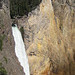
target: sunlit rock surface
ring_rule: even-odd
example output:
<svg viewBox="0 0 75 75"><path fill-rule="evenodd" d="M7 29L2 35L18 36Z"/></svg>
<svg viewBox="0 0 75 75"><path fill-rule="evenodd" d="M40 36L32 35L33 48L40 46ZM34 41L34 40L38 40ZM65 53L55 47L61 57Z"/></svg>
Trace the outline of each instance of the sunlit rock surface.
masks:
<svg viewBox="0 0 75 75"><path fill-rule="evenodd" d="M19 19L19 23L23 26L24 26L25 32L25 44L27 48L27 52L29 60L31 74L34 75L74 75L75 73L74 68L75 70L75 62L74 64L75 56L75 46L74 48L75 42L75 25L74 27L75 21L74 23L75 17L74 0L51 0L53 1L49 0L42 0L42 3L36 8L38 9L36 9L30 13L29 12L29 17L25 19L23 17L20 21ZM26 37L27 36L29 37Z"/></svg>

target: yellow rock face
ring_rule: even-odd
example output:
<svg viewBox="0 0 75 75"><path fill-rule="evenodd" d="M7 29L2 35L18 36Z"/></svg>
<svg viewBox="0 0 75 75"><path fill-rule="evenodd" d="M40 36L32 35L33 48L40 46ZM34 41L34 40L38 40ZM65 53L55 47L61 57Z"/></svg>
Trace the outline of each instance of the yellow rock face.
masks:
<svg viewBox="0 0 75 75"><path fill-rule="evenodd" d="M74 43L75 39L74 38L75 29L74 24L74 16L73 9L71 12L71 10L69 11L69 9L67 5L65 7L63 11L64 11L63 14L59 13L59 11L55 11L52 5L52 4L51 0L43 0L41 4L40 3L40 7L39 16L37 16L33 15L33 17L31 16L28 20L30 25L36 24L36 25L40 27L38 32L39 33L35 34L35 37L33 43L28 49L27 51L29 60L31 75L73 75L74 73L75 72L71 70L73 69L72 67L72 63L74 63L74 51L75 53ZM65 18L65 15L68 9L69 12L68 13ZM56 0L53 0L53 4L55 1Z"/></svg>

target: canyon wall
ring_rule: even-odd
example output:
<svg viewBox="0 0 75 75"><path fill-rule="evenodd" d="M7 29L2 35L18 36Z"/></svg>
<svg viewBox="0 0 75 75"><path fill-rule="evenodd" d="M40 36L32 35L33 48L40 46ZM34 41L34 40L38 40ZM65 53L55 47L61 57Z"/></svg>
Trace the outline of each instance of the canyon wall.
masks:
<svg viewBox="0 0 75 75"><path fill-rule="evenodd" d="M20 25L24 27L25 32L24 36L25 42L26 47L29 60L31 75L74 75L75 73L74 68L75 70L75 62L74 64L75 60L75 46L74 48L75 42L75 27L74 23L75 25L74 19L75 21L75 11L74 0L42 0L41 4L34 10L31 12L30 12L28 17L26 18L23 17L22 19L18 20L19 22L19 27Z"/></svg>
<svg viewBox="0 0 75 75"><path fill-rule="evenodd" d="M18 26L19 28L22 27L24 28L24 40L28 57L29 61L31 75L74 75L75 73L75 46L74 48L75 42L75 21L74 23L75 17L75 1L73 0L42 0L42 1L36 9L31 12L29 12L28 17L26 16L24 16L20 19L18 19ZM7 75L24 75L24 74L23 70L19 63L15 54L15 47L13 38L12 34L11 23L9 7L10 2L7 0L0 0L0 62L6 70L7 71Z"/></svg>

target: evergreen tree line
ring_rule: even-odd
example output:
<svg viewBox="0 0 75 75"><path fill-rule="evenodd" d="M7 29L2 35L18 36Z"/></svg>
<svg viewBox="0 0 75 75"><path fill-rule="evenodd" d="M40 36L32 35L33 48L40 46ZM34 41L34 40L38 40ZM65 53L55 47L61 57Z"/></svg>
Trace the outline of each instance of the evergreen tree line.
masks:
<svg viewBox="0 0 75 75"><path fill-rule="evenodd" d="M42 1L40 0L10 0L10 14L12 19L14 16L23 16L24 14L27 15L28 13L29 12L36 8L36 6Z"/></svg>

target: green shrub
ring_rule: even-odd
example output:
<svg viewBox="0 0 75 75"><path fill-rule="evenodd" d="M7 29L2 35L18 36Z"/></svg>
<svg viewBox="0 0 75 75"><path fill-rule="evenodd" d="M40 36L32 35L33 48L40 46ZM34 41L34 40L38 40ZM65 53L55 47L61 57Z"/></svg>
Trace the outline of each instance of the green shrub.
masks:
<svg viewBox="0 0 75 75"><path fill-rule="evenodd" d="M0 51L2 51L3 41L5 37L5 35L1 36L0 37Z"/></svg>
<svg viewBox="0 0 75 75"><path fill-rule="evenodd" d="M5 62L7 63L8 61L6 57L3 57Z"/></svg>
<svg viewBox="0 0 75 75"><path fill-rule="evenodd" d="M20 31L22 35L23 40L24 42L24 28L22 27L21 26Z"/></svg>
<svg viewBox="0 0 75 75"><path fill-rule="evenodd" d="M3 42L0 38L0 51L2 51L2 48Z"/></svg>
<svg viewBox="0 0 75 75"><path fill-rule="evenodd" d="M60 27L59 27L62 32L63 30L63 24L60 24Z"/></svg>
<svg viewBox="0 0 75 75"><path fill-rule="evenodd" d="M5 69L2 65L2 63L0 63L0 75L7 75L7 73Z"/></svg>

